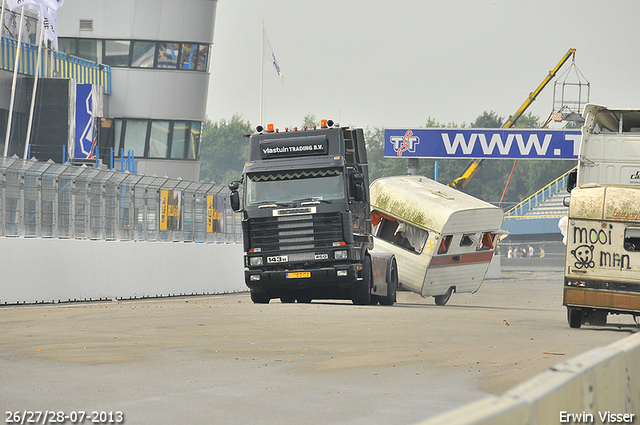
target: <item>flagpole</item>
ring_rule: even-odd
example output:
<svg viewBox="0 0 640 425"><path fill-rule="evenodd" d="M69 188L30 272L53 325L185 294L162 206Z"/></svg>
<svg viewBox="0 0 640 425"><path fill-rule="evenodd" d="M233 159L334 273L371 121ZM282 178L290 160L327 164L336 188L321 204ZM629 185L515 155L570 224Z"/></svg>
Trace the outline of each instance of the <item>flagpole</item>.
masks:
<svg viewBox="0 0 640 425"><path fill-rule="evenodd" d="M13 77L10 101L6 134L5 137L3 156L6 157L8 156L8 151L10 135L11 131L13 110L14 106L17 75L20 57L21 47L21 41L20 41L23 28L24 14L24 10L26 6L22 6L22 10L21 15L18 34L18 39L16 45L16 56L15 60Z"/></svg>
<svg viewBox="0 0 640 425"><path fill-rule="evenodd" d="M37 56L35 75L32 93L32 97L29 116L27 131L26 135L24 152L23 159L27 159L29 144L30 146L30 138L32 129L33 117L34 113L37 90L38 81L40 72L41 62L41 48L43 43L45 26L44 28L44 17L45 16L40 16L41 24L39 42ZM41 15L43 14L41 10L40 12Z"/></svg>
<svg viewBox="0 0 640 425"><path fill-rule="evenodd" d="M0 37L2 37L4 33L4 20L5 6L6 0L2 0L2 9L0 13Z"/></svg>
<svg viewBox="0 0 640 425"><path fill-rule="evenodd" d="M264 19L262 19L261 34L261 52L260 83L260 110L259 123L262 127L263 123L263 82L264 74L263 70L264 66Z"/></svg>

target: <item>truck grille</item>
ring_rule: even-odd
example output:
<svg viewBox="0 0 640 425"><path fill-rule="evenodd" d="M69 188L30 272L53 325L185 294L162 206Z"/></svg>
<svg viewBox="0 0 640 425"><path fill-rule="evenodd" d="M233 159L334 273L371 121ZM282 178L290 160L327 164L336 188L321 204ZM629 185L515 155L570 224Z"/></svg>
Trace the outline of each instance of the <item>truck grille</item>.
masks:
<svg viewBox="0 0 640 425"><path fill-rule="evenodd" d="M314 214L273 217L251 219L249 223L251 248L260 248L262 252L281 252L285 254L292 251L311 249L327 248L333 246L333 242L344 241L341 213L319 213Z"/></svg>

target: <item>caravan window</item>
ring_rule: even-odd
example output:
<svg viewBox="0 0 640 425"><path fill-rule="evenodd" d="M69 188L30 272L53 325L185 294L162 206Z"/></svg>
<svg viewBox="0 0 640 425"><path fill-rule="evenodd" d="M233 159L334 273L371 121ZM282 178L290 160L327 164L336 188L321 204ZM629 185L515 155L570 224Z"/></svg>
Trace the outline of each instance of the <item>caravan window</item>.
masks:
<svg viewBox="0 0 640 425"><path fill-rule="evenodd" d="M453 239L453 235L447 235L442 237L438 250L438 254L446 254L448 251L450 247L452 239Z"/></svg>
<svg viewBox="0 0 640 425"><path fill-rule="evenodd" d="M372 224L374 224L373 234L378 237L388 242L414 252L421 253L428 238L428 232L404 222L400 222L393 218L377 211L372 212Z"/></svg>
<svg viewBox="0 0 640 425"><path fill-rule="evenodd" d="M494 248L494 240L495 234L489 233L491 232L485 232L487 233L483 233L480 241L476 248L477 251L493 250Z"/></svg>
<svg viewBox="0 0 640 425"><path fill-rule="evenodd" d="M460 243L460 247L464 247L471 246L475 243L476 239L475 234L464 234L461 239Z"/></svg>

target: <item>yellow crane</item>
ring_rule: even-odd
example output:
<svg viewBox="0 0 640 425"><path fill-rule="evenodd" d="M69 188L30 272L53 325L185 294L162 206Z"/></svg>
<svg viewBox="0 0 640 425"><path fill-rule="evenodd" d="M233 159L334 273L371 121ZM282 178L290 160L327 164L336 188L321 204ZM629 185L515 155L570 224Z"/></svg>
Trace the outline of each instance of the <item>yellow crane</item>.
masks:
<svg viewBox="0 0 640 425"><path fill-rule="evenodd" d="M523 115L526 110L550 81L554 78L557 73L570 57L575 58L576 49L572 48L567 51L567 52L554 68L553 68L534 91L529 94L529 96L515 114L509 117L509 118L502 128L509 128L513 127L518 119ZM462 190L471 178L480 168L485 159L473 159L460 176L453 180L448 186L452 187L459 190Z"/></svg>

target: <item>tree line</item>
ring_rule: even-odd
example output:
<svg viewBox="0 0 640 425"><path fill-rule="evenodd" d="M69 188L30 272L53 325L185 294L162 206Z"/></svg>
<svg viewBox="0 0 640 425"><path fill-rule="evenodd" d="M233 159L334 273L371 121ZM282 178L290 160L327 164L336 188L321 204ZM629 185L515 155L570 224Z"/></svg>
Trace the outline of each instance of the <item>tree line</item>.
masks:
<svg viewBox="0 0 640 425"><path fill-rule="evenodd" d="M236 114L229 120L223 119L217 122L205 121L202 135L200 176L202 180L223 184L239 179L247 155L248 137L254 130L249 121L243 119L241 115ZM576 165L575 160L531 160L518 162L504 196L502 207L506 209L534 193ZM486 159L481 168L464 188L464 192L478 198L495 204L499 202L514 164L513 160ZM402 158L384 158L384 128L378 127L364 129L369 165L370 180L393 175L402 175L407 173L407 160ZM429 116L423 127L442 128L500 128L506 120L492 111L485 111L470 124L442 123ZM463 159L438 159L438 180L444 184L448 184L465 170L470 161ZM516 124L516 128L541 128L540 118L529 113L520 117ZM418 174L433 178L436 160L432 159L418 159ZM302 119L301 127L310 127L320 124L314 115L309 114Z"/></svg>

